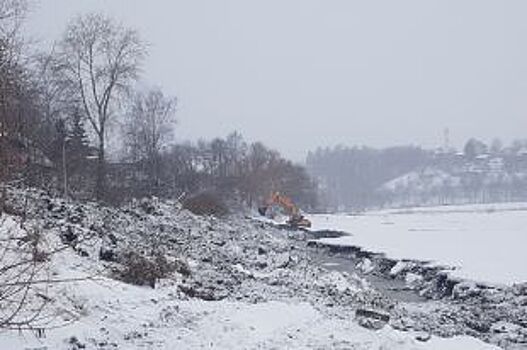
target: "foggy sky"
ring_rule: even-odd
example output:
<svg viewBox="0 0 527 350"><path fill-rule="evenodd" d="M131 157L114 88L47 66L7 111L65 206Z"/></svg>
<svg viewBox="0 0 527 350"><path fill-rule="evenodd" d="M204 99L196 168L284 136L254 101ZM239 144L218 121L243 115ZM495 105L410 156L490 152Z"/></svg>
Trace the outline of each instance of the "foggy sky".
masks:
<svg viewBox="0 0 527 350"><path fill-rule="evenodd" d="M149 55L143 73L146 83L159 86L179 98L177 135L179 140L224 136L232 130L238 130L251 140L261 140L295 160L302 160L308 150L320 146L364 144L379 147L401 144L420 144L426 147L441 146L444 127L450 129L452 143L459 147L471 135L489 142L495 135L507 142L527 135L527 1L477 0L400 1L304 0L189 0L185 1L163 0L41 0L29 17L29 29L36 38L49 41L58 38L69 20L78 12L101 10L138 29L149 44Z"/></svg>

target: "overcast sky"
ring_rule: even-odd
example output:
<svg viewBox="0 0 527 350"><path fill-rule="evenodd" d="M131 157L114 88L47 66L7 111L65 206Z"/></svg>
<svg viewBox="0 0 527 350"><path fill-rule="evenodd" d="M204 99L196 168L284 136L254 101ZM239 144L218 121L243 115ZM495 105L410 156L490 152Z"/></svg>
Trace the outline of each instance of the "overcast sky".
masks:
<svg viewBox="0 0 527 350"><path fill-rule="evenodd" d="M39 0L29 19L29 27L34 36L43 40L58 38L69 20L78 12L102 11L139 30L149 45L150 54L144 68L144 80L149 84L157 85L179 98L178 140L224 136L232 130L238 130L251 140L261 140L295 160L302 160L308 150L321 146L363 144L380 147L402 144L420 144L427 147L442 145L444 128L449 128L453 145L460 146L471 135L489 142L495 135L506 141L527 136L527 0L440 0L436 1L352 0L185 0Z"/></svg>

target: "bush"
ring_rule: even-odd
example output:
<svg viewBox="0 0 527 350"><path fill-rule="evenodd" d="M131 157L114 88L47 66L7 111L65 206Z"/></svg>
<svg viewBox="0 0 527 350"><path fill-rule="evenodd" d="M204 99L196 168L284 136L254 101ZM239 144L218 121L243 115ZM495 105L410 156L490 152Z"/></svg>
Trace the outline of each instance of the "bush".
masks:
<svg viewBox="0 0 527 350"><path fill-rule="evenodd" d="M223 216L228 214L228 209L224 202L216 195L209 193L203 193L186 199L183 203L183 208L188 210L197 215L205 216L210 215L219 216Z"/></svg>
<svg viewBox="0 0 527 350"><path fill-rule="evenodd" d="M116 277L124 282L142 286L147 285L155 289L155 284L158 279L165 278L174 272L178 272L186 276L190 275L190 270L187 264L179 259L172 262L168 261L164 255L158 254L154 257L150 259L135 252L128 252L123 255L121 260L122 268L116 272Z"/></svg>

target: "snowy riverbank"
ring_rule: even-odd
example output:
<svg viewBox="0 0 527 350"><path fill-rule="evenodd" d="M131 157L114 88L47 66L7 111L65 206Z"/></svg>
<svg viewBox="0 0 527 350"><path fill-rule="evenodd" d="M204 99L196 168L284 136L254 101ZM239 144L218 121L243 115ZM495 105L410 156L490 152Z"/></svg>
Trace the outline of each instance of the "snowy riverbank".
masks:
<svg viewBox="0 0 527 350"><path fill-rule="evenodd" d="M264 349L280 348L297 349L443 349L484 350L497 348L465 335L461 329L452 329L450 338L439 338L418 327L404 327L404 331L396 330L391 324L410 324L412 314L399 313L402 306L379 293L357 274L331 271L314 263L307 245L308 234L278 229L272 225L237 216L220 219L196 216L180 208L177 203L139 202L126 208L114 209L53 199L40 192L15 192L11 204L14 213L27 205L27 219L24 230L38 229L42 250L61 249L45 263L50 277L67 282L38 286L49 301L45 313L46 318L32 331L0 331L0 349L51 350L96 349ZM128 251L134 251L148 260L160 254L168 261L177 261L188 268L178 269L155 281L155 287L131 285L122 281ZM19 224L21 217L4 215L0 232L4 236L13 232L7 229L14 222ZM370 309L390 322L373 327L379 320L357 322Z"/></svg>

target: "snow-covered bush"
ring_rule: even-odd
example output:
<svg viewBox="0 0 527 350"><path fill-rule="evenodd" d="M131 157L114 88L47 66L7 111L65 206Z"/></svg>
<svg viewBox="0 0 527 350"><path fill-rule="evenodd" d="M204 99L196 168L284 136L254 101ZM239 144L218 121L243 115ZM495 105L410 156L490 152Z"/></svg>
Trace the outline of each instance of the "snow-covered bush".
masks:
<svg viewBox="0 0 527 350"><path fill-rule="evenodd" d="M146 285L155 288L156 282L160 279L169 277L172 273L177 272L186 276L190 275L190 269L186 263L181 260L177 259L170 261L163 255L159 253L152 257L147 257L136 252L130 251L123 254L121 261L122 267L118 269L115 274L116 278L121 280L124 282L142 286Z"/></svg>

